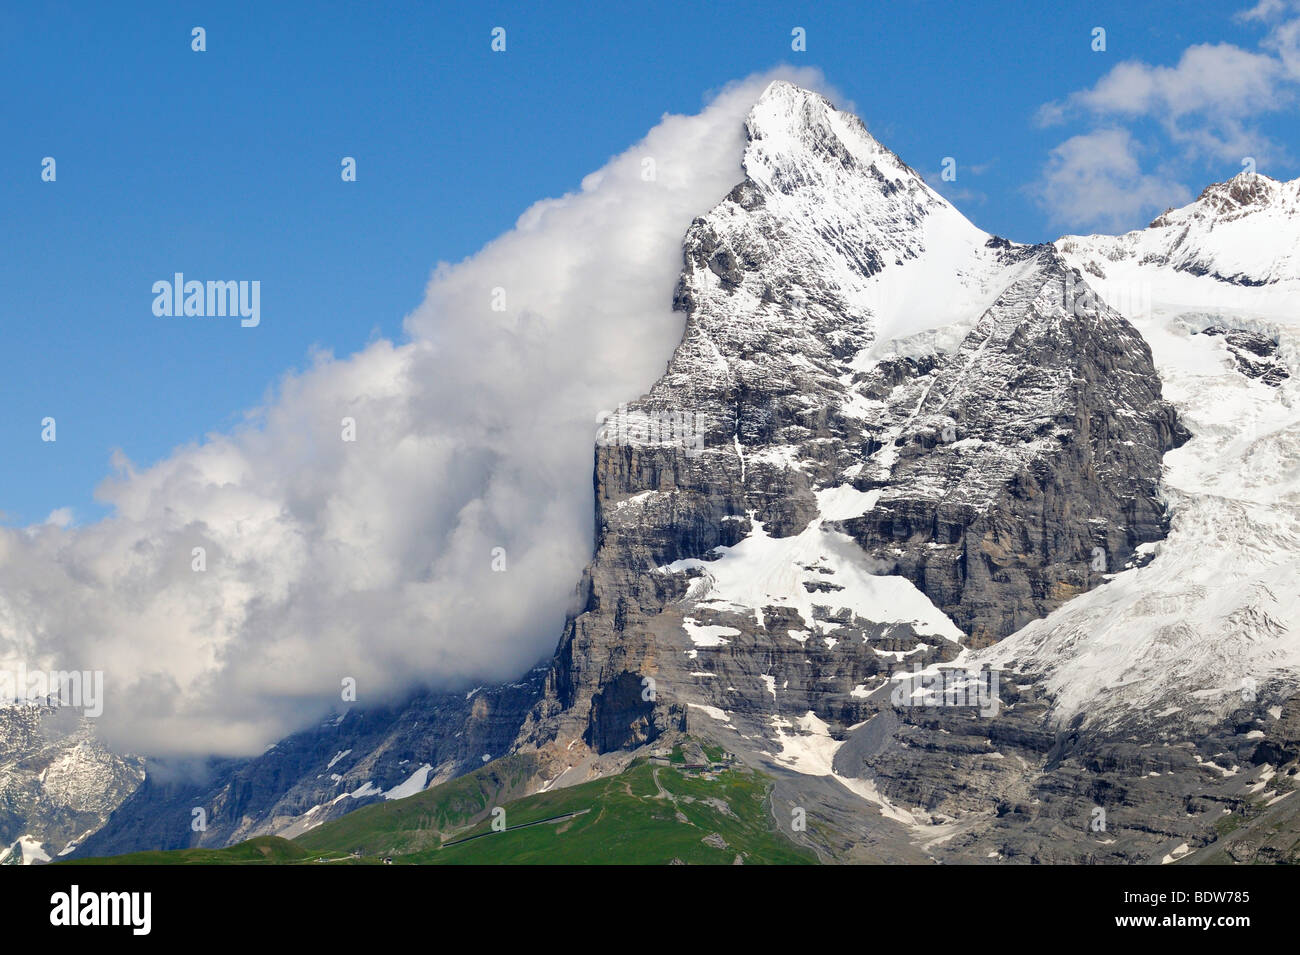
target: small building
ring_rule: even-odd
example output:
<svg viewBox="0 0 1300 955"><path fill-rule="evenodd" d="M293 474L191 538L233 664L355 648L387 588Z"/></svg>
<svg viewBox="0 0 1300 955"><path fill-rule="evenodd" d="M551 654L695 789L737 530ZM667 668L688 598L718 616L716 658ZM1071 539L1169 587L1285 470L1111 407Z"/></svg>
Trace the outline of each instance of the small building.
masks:
<svg viewBox="0 0 1300 955"><path fill-rule="evenodd" d="M682 745L682 752L684 759L683 768L689 770L708 770L710 762L700 745L694 742L689 742Z"/></svg>

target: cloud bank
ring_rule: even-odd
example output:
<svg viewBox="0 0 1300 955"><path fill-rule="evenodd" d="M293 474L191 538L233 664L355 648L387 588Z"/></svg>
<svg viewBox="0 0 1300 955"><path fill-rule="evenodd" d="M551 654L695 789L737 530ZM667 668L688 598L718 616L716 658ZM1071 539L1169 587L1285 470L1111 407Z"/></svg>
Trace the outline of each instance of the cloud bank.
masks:
<svg viewBox="0 0 1300 955"><path fill-rule="evenodd" d="M1054 220L1070 223L1085 223L1112 231L1124 231L1146 212L1184 204L1194 198L1189 190L1168 176L1145 173L1141 169L1138 144L1127 130L1122 128L1106 128L1072 137L1054 148L1042 172L1039 184L1040 193L1049 198Z"/></svg>
<svg viewBox="0 0 1300 955"><path fill-rule="evenodd" d="M97 494L114 509L104 521L76 528L60 510L41 526L0 530L0 668L104 670L106 703L98 731L112 747L153 756L253 753L340 705L342 680L355 679L358 704L390 700L422 686L451 689L515 677L554 649L576 581L591 552L593 443L598 412L638 396L661 374L682 332L683 316L670 311L684 231L740 181L744 115L769 81L779 77L826 91L814 71L782 69L725 87L697 116L667 116L641 141L583 180L579 191L532 205L511 230L462 263L438 266L400 344L381 339L346 360L318 353L306 371L284 377L276 397L233 433L214 434L143 470L119 457Z"/></svg>

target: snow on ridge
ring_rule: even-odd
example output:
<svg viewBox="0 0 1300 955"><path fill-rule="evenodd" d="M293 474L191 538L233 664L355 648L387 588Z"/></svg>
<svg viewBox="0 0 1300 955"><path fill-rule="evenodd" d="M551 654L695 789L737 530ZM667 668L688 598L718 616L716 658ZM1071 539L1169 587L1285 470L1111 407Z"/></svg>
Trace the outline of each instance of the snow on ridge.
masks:
<svg viewBox="0 0 1300 955"><path fill-rule="evenodd" d="M860 516L870 510L875 504L880 495L879 488L864 492L848 484L815 492L822 518L829 521L844 520Z"/></svg>
<svg viewBox="0 0 1300 955"><path fill-rule="evenodd" d="M747 124L751 139L744 156L744 172L763 189L765 205L786 222L816 221L824 231L844 243L842 256L820 256L819 273L844 296L851 311L873 316L877 341L886 342L977 318L1011 281L989 234L978 228L869 132L856 116L836 110L824 97L783 82L772 83L748 115ZM864 276L857 257L864 245L880 257L880 270ZM879 178L892 181L893 189L881 189ZM876 175L863 175L872 166Z"/></svg>
<svg viewBox="0 0 1300 955"><path fill-rule="evenodd" d="M1113 265L1147 264L1173 275L1183 274L1193 278L1220 276L1198 289L1203 293L1223 292L1213 298L1227 304L1240 299L1239 290L1300 279L1300 179L1282 183L1260 174L1242 174L1227 182L1210 185L1195 202L1162 214L1146 228L1119 235L1064 236L1056 242L1058 248L1078 256L1087 270L1101 279ZM1250 284L1232 283L1228 279L1244 280Z"/></svg>
<svg viewBox="0 0 1300 955"><path fill-rule="evenodd" d="M851 792L877 808L881 815L922 834L934 834L939 827L929 824L924 818L898 806L878 791L873 780L843 776L834 770L834 757L844 742L835 740L830 734L830 726L810 710L793 722L774 714L770 722L780 748L780 752L768 754L776 763L801 774L832 778Z"/></svg>
<svg viewBox="0 0 1300 955"><path fill-rule="evenodd" d="M1176 716L1179 721L1217 719L1258 692L1290 693L1300 687L1300 367L1300 257L1300 202L1270 202L1184 240L1185 249L1204 256L1207 274L1194 274L1160 258L1168 243L1167 225L1121 236L1067 237L1056 243L1066 261L1083 272L1093 289L1134 324L1150 347L1164 392L1193 438L1165 456L1163 488L1172 510L1170 534L1152 548L1149 565L1119 571L1107 585L1079 596L978 656L1046 673L1046 687L1055 698L1054 718L1062 723L1082 712L1088 725ZM1273 341L1291 376L1272 386L1241 373L1220 335L1202 334L1210 326L1251 331ZM1229 246L1268 261L1269 285L1232 284L1210 273L1233 274L1243 262ZM1209 215L1199 202L1160 219L1194 231ZM1300 196L1299 181L1269 186L1277 195Z"/></svg>
<svg viewBox="0 0 1300 955"><path fill-rule="evenodd" d="M352 749L348 749L339 752L329 761L326 767L327 770L331 769L337 762L351 753Z"/></svg>
<svg viewBox="0 0 1300 955"><path fill-rule="evenodd" d="M389 790L384 792L383 796L385 800L400 799L415 795L424 790L428 782L428 777L433 768L429 763L420 766L408 779Z"/></svg>
<svg viewBox="0 0 1300 955"><path fill-rule="evenodd" d="M726 638L740 635L740 631L732 627L700 624L695 618L686 615L683 619L683 626L689 636L696 647L716 648L725 645L730 642Z"/></svg>
<svg viewBox="0 0 1300 955"><path fill-rule="evenodd" d="M28 834L23 834L13 844L0 851L0 864L8 863L14 856L15 850L18 854L17 864L25 865L44 864L51 861L51 856L46 852L42 842Z"/></svg>
<svg viewBox="0 0 1300 955"><path fill-rule="evenodd" d="M824 518L816 518L799 534L783 538L770 537L762 521L754 520L752 533L732 547L718 547L715 560L682 559L660 569L665 572L702 571L706 584L698 589L694 607L754 615L760 627L764 624L762 613L765 606L782 606L796 609L809 632L824 635L836 627L814 619L814 604L831 603L835 609L848 608L864 620L909 623L919 632L960 642L965 634L904 576L874 574L871 560L850 537L824 525ZM809 592L804 582L831 581L843 588L831 595Z"/></svg>
<svg viewBox="0 0 1300 955"><path fill-rule="evenodd" d="M1300 621L1295 580L1300 579L1300 392L1300 180L1282 183L1260 176L1210 186L1196 202L1160 217L1151 227L1121 236L1065 236L1054 247L1103 299L1132 322L1149 345L1166 394L1194 438L1167 456L1164 486L1174 512L1170 536L1143 555L1154 558L1147 567L1118 570L1111 584L1078 597L981 655L1047 669L1059 720L1084 711L1090 721L1112 721L1148 711L1181 715L1222 710L1247 680L1300 685ZM1027 254L1011 264L995 255L987 236L929 190L899 159L815 95L771 87L752 115L746 171L769 187L764 201L782 206L783 216L826 217L821 201L836 202L859 220L885 221L881 247L905 251L865 279L837 260L821 264L854 313L869 315L875 338L852 365L865 371L882 359L954 350L974 322L1038 257ZM915 219L898 223L899 206L837 178L817 154L826 139L841 142L852 159L873 165L915 199ZM1276 388L1240 373L1221 336L1200 334L1211 325L1251 331L1273 341L1292 376ZM760 608L769 595L732 577L727 562L697 562L710 577L702 590L717 604ZM866 495L848 486L816 492L824 521L850 518ZM805 169L826 195L807 197L798 188L780 189L791 168ZM723 557L754 558L769 545L761 528ZM810 142L780 131L800 111L812 120ZM849 401L845 409L853 417L870 418L870 403ZM776 571L759 566L753 570L771 582Z"/></svg>

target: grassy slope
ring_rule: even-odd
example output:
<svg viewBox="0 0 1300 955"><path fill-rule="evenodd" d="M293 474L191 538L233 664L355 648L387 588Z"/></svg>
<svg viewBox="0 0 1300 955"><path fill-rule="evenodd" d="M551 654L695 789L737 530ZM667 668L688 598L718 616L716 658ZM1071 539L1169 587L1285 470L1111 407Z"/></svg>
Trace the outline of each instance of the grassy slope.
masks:
<svg viewBox="0 0 1300 955"><path fill-rule="evenodd" d="M712 780L689 776L674 768L640 764L621 775L535 796L506 807L506 832L492 832L487 821L472 828L466 841L415 854L407 861L434 864L556 863L565 864L665 864L675 860L698 864L731 864L739 853L746 863L807 863L814 858L774 830L767 808L767 779L748 770L728 770ZM727 848L710 845L703 840L713 834L721 837ZM530 823L569 813L582 813L556 822ZM654 776L666 794L660 797Z"/></svg>
<svg viewBox="0 0 1300 955"><path fill-rule="evenodd" d="M223 849L191 849L175 851L152 851L114 857L95 858L58 864L67 865L106 865L123 864L146 865L217 865L240 864L290 864L307 860L310 853L292 841L273 836L263 836Z"/></svg>
<svg viewBox="0 0 1300 955"><path fill-rule="evenodd" d="M739 853L746 863L813 863L814 857L775 830L767 807L767 778L749 769L726 770L713 779L687 774L674 767L636 763L624 773L555 791L513 799L536 766L529 755L500 759L472 773L406 799L374 804L322 825L293 841L264 836L229 848L142 853L85 861L98 864L297 864L317 862L374 863L387 856L396 864L663 864L677 860L700 864L731 864ZM497 804L505 808L505 831L493 831L491 811ZM722 837L726 848L704 842Z"/></svg>
<svg viewBox="0 0 1300 955"><path fill-rule="evenodd" d="M519 797L528 781L536 773L537 761L533 755L518 755L501 758L466 775L431 788L408 798L373 804L321 825L294 840L308 851L327 856L359 852L362 857L375 857L408 853L439 845L441 835L461 829L487 816L494 805L508 805Z"/></svg>

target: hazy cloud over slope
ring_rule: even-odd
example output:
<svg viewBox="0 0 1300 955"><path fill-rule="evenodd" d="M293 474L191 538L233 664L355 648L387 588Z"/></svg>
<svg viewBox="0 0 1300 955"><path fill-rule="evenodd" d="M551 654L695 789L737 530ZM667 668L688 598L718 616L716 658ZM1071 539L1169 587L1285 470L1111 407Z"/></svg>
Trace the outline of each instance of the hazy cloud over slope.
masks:
<svg viewBox="0 0 1300 955"><path fill-rule="evenodd" d="M783 69L727 87L697 117L667 116L643 140L583 180L580 191L532 206L513 229L468 260L436 269L423 305L407 318L408 342L379 341L346 360L318 354L308 371L286 377L275 400L235 433L213 435L142 471L123 459L98 493L115 508L111 518L78 528L60 519L22 530L0 529L0 666L105 670L106 707L98 725L110 744L148 754L251 753L336 706L343 677L354 678L363 705L424 685L452 688L474 681L512 678L552 649L591 542L591 465L596 413L637 396L659 375L681 334L682 317L670 309L684 231L739 181L744 114L775 75L824 90L817 73ZM344 418L355 421L355 441L343 441ZM494 571L494 548L504 548L505 572ZM654 181L644 180L645 159L654 159ZM201 546L207 569L193 569Z"/></svg>

